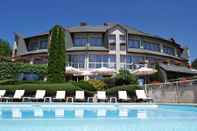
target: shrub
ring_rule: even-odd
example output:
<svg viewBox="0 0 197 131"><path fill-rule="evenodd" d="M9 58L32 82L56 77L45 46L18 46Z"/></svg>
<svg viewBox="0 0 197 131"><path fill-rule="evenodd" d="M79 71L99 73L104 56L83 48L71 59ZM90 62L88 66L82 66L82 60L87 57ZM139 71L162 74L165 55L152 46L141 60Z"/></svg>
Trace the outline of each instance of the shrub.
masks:
<svg viewBox="0 0 197 131"><path fill-rule="evenodd" d="M46 76L47 74L47 65L45 64L38 64L40 65L32 64L28 64L18 63L16 64L15 64L17 71L17 73L35 73L41 76L42 77Z"/></svg>
<svg viewBox="0 0 197 131"><path fill-rule="evenodd" d="M135 97L135 90L140 88L138 86L128 85L123 85L121 86L117 86L106 90L107 95L112 96L117 96L118 92L119 91L123 90L127 91L128 96L131 97Z"/></svg>
<svg viewBox="0 0 197 131"><path fill-rule="evenodd" d="M138 85L138 81L136 76L132 74L127 70L121 69L117 75L116 74L115 81L116 85L126 85L130 84L134 85Z"/></svg>
<svg viewBox="0 0 197 131"><path fill-rule="evenodd" d="M77 86L82 89L86 91L96 91L96 90L93 85L92 85L87 81L80 81L78 82L74 82L75 86Z"/></svg>
<svg viewBox="0 0 197 131"><path fill-rule="evenodd" d="M12 61L6 60L1 60L0 65L0 80L13 79L15 79L16 78L17 70L15 66L16 65L11 62Z"/></svg>
<svg viewBox="0 0 197 131"><path fill-rule="evenodd" d="M48 67L48 82L58 83L60 82L64 82L65 80L65 66L66 62L65 57L66 59L65 52L65 37L64 30L61 26L57 25L53 27L51 33L51 39L49 47Z"/></svg>
<svg viewBox="0 0 197 131"><path fill-rule="evenodd" d="M114 77L108 77L103 80L107 87L110 88L116 86L115 79Z"/></svg>
<svg viewBox="0 0 197 131"><path fill-rule="evenodd" d="M94 88L94 89L99 90L104 90L108 87L107 86L104 81L100 80L89 80L88 83L92 85Z"/></svg>

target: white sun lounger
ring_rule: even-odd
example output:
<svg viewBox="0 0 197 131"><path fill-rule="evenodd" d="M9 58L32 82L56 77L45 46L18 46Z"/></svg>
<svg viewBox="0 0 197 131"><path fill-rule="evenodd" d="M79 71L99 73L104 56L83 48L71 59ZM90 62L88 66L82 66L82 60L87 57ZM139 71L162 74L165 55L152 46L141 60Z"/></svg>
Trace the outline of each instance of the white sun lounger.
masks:
<svg viewBox="0 0 197 131"><path fill-rule="evenodd" d="M36 96L31 99L35 100L44 100L44 99L46 92L45 90L37 90L35 95Z"/></svg>
<svg viewBox="0 0 197 131"><path fill-rule="evenodd" d="M65 98L66 92L64 91L57 91L56 94L55 98L52 99L54 100L65 100Z"/></svg>
<svg viewBox="0 0 197 131"><path fill-rule="evenodd" d="M102 100L102 101L106 101L107 100L106 93L105 91L97 91L97 101Z"/></svg>
<svg viewBox="0 0 197 131"><path fill-rule="evenodd" d="M18 99L16 100L21 100L24 95L25 91L26 90L16 90L14 95L13 98L14 100Z"/></svg>
<svg viewBox="0 0 197 131"><path fill-rule="evenodd" d="M84 101L85 99L85 95L84 91L76 91L75 94L75 100L79 101L77 100L81 101Z"/></svg>
<svg viewBox="0 0 197 131"><path fill-rule="evenodd" d="M0 100L1 102L4 96L5 96L6 90L0 90Z"/></svg>
<svg viewBox="0 0 197 131"><path fill-rule="evenodd" d="M136 95L138 100L141 99L144 101L152 101L152 98L148 97L147 96L144 90L136 90Z"/></svg>
<svg viewBox="0 0 197 131"><path fill-rule="evenodd" d="M129 100L127 94L127 92L125 91L118 91L118 100L123 101L128 101Z"/></svg>

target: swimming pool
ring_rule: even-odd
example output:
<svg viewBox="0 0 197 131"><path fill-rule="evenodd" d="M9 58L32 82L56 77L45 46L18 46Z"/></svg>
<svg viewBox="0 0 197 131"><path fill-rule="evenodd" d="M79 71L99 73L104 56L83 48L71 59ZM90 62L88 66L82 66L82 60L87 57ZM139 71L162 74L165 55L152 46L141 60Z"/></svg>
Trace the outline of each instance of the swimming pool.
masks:
<svg viewBox="0 0 197 131"><path fill-rule="evenodd" d="M0 104L0 131L197 131L197 107L191 106L165 105L143 104L15 104Z"/></svg>

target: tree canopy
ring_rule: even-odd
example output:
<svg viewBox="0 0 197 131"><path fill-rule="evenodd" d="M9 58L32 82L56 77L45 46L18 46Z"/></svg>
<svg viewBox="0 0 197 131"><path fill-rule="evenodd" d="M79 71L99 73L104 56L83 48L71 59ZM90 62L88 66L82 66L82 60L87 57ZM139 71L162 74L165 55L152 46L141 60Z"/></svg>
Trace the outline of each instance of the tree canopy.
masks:
<svg viewBox="0 0 197 131"><path fill-rule="evenodd" d="M5 40L1 39L0 40L0 56L7 57L11 56L11 51L12 53L10 46L9 47L9 42Z"/></svg>
<svg viewBox="0 0 197 131"><path fill-rule="evenodd" d="M48 81L54 83L64 82L65 80L65 57L65 37L64 28L58 25L57 25L53 27L50 33L49 51L48 64Z"/></svg>
<svg viewBox="0 0 197 131"><path fill-rule="evenodd" d="M138 85L138 81L136 76L130 73L129 70L121 69L117 75L116 74L115 81L116 85L126 85L130 84L134 85Z"/></svg>

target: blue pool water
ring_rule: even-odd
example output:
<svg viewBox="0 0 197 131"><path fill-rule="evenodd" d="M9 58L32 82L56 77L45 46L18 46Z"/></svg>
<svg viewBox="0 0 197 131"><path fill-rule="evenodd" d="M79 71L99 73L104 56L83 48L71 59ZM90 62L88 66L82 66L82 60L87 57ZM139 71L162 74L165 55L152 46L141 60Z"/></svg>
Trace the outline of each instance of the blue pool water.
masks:
<svg viewBox="0 0 197 131"><path fill-rule="evenodd" d="M0 131L197 131L197 107L191 106L160 105L142 105L120 104L0 104Z"/></svg>

